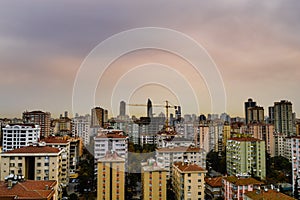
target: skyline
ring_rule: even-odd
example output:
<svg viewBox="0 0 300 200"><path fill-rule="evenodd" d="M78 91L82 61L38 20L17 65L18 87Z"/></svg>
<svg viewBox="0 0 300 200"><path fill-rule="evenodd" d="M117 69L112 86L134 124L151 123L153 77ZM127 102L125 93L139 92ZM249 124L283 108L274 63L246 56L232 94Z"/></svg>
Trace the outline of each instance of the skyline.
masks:
<svg viewBox="0 0 300 200"><path fill-rule="evenodd" d="M267 2L243 0L239 1L234 0L224 1L217 0L208 2L193 2L189 3L178 1L155 2L139 1L121 2L115 3L108 1L99 2L95 1L84 2L76 1L53 1L49 2L29 1L24 2L10 1L0 1L0 8L0 88L1 93L0 110L0 117L13 117L20 116L26 110L42 110L51 112L55 117L66 110L72 113L72 94L77 73L84 60L98 44L118 33L136 28L151 27L160 27L178 31L190 37L199 43L205 49L216 65L220 73L225 87L227 108L225 112L233 116L243 116L243 104L248 98L252 98L259 105L264 107L266 116L267 107L280 100L285 99L293 102L293 111L300 114L300 95L297 91L300 84L300 59L300 46L299 1L291 0L286 1L278 0ZM199 101L199 113L194 111L196 106L183 107L183 113L206 114L210 112L210 97L204 77L195 77L188 63L170 53L157 50L144 49L140 51L131 52L116 59L109 67L99 84L95 97L96 105L109 109L109 113L119 113L116 110L112 112L110 108L119 109L119 101L130 99L130 103L145 103L148 97L152 99L153 103L160 104L165 100L169 100L174 104L178 103L177 95L181 98L191 93L172 92L171 87L158 84L137 85L137 90L130 94L120 87L118 93L113 100L113 105L104 104L104 99L108 99L112 96L100 96L104 93L108 93L120 82L125 88L131 86L133 77L140 77L145 80L144 72L150 77L161 72L162 76L171 75L170 82L176 83L179 91L185 91L185 84L189 84L201 97ZM91 108L87 109L83 106L81 114L90 113ZM181 104L188 104L187 100Z"/></svg>

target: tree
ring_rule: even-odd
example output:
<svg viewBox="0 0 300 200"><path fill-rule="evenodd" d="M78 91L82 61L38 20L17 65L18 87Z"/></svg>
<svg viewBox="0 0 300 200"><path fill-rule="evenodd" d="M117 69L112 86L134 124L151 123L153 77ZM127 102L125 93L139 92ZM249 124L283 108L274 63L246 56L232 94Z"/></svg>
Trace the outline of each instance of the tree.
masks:
<svg viewBox="0 0 300 200"><path fill-rule="evenodd" d="M76 195L78 194L73 193L69 195L69 200L79 200L78 196Z"/></svg>

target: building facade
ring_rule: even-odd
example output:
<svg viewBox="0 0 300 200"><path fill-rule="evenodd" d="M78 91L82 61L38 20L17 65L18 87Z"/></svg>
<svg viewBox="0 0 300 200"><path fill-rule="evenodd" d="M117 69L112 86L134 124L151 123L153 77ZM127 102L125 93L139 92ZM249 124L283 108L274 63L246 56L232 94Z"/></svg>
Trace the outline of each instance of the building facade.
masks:
<svg viewBox="0 0 300 200"><path fill-rule="evenodd" d="M27 146L29 146L29 144L37 143L39 141L40 137L40 127L39 125L29 124L10 124L5 126L2 130L3 130L3 140L2 144L3 152L9 151L15 149Z"/></svg>
<svg viewBox="0 0 300 200"><path fill-rule="evenodd" d="M264 180L266 177L265 149L265 141L252 138L232 138L227 141L226 153L227 169L228 175L246 174L256 176Z"/></svg>
<svg viewBox="0 0 300 200"><path fill-rule="evenodd" d="M179 162L177 162L173 164L172 171L172 182L173 190L175 194L175 199L180 200L193 200L204 199L205 195L204 190L205 192L205 182L204 178L206 174L207 171L198 165L194 164Z"/></svg>
<svg viewBox="0 0 300 200"><path fill-rule="evenodd" d="M47 137L51 134L50 133L51 115L50 112L36 111L32 111L30 112L27 111L23 112L23 119L24 123L32 123L40 126L41 130L40 133L40 137L42 138Z"/></svg>

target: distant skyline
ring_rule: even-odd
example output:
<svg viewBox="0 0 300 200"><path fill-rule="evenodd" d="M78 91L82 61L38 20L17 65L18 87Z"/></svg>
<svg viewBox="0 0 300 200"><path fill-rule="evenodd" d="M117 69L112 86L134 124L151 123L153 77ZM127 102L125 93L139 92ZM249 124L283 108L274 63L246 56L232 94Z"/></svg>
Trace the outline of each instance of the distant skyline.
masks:
<svg viewBox="0 0 300 200"><path fill-rule="evenodd" d="M147 1L133 0L128 2L96 1L38 1L34 0L20 1L2 0L0 4L0 117L20 117L25 110L37 110L50 111L55 118L66 110L72 114L72 100L73 86L79 69L87 56L97 45L111 36L130 29L146 27L160 27L178 31L194 39L205 49L216 65L222 78L226 94L226 112L232 116L244 116L244 102L251 98L264 108L267 116L267 108L275 102L284 99L292 102L294 112L300 114L300 36L300 2L296 0L275 0L271 1L251 0L221 0L185 2L177 0L155 1ZM175 104L179 103L180 98L184 99L183 104L190 105L183 97L191 94L186 84L196 91L201 98L198 103L200 112L191 101L190 106L183 107L182 113L210 114L210 95L203 77L196 77L189 64L171 53L157 50L147 49L128 53L113 61L99 83L95 96L96 105L109 109L109 113L119 114L119 101L130 99L130 103L146 103L149 97L154 104L163 104L164 100L168 100ZM126 91L126 87L132 87L133 79L145 79L156 75L160 75L169 79L181 93L176 92L170 87L156 82L144 85L137 85L134 92ZM105 102L113 96L104 96L113 89L118 92L108 104ZM84 102L79 114L90 113L90 108L85 108ZM125 108L134 112L145 112L133 108Z"/></svg>

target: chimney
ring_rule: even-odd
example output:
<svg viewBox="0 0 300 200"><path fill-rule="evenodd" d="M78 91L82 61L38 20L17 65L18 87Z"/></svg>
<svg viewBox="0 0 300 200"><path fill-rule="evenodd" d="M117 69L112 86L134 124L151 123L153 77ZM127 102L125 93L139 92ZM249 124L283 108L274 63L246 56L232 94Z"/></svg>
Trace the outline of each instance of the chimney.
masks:
<svg viewBox="0 0 300 200"><path fill-rule="evenodd" d="M45 185L45 190L49 190L49 186L47 185Z"/></svg>
<svg viewBox="0 0 300 200"><path fill-rule="evenodd" d="M11 189L13 185L12 180L10 178L8 181L8 189Z"/></svg>

